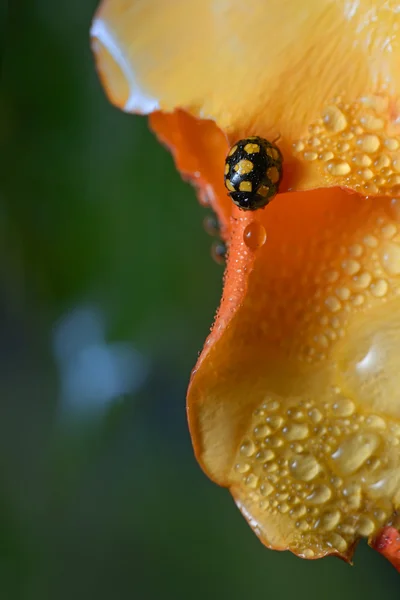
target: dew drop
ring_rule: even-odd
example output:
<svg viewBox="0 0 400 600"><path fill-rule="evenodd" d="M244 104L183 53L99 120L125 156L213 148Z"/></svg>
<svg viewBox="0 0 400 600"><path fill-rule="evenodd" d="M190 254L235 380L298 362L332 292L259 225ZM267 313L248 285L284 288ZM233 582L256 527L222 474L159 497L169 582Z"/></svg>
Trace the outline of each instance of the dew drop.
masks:
<svg viewBox="0 0 400 600"><path fill-rule="evenodd" d="M252 440L245 440L242 444L240 448L240 454L241 454L246 457L249 457L253 455L256 449L256 447Z"/></svg>
<svg viewBox="0 0 400 600"><path fill-rule="evenodd" d="M358 166L363 167L367 167L371 165L372 164L372 160L368 155L359 153L355 154L352 160Z"/></svg>
<svg viewBox="0 0 400 600"><path fill-rule="evenodd" d="M336 528L339 523L341 518L341 514L339 510L334 509L325 512L317 522L315 527L323 529L325 531L331 531Z"/></svg>
<svg viewBox="0 0 400 600"><path fill-rule="evenodd" d="M341 308L341 304L339 300L335 297L334 296L330 296L326 298L325 303L329 310L333 311L331 312L336 312L340 310Z"/></svg>
<svg viewBox="0 0 400 600"><path fill-rule="evenodd" d="M327 502L331 498L332 494L331 490L328 486L324 485L320 485L315 488L311 494L306 497L306 501L313 504L323 504Z"/></svg>
<svg viewBox="0 0 400 600"><path fill-rule="evenodd" d="M389 166L391 162L389 157L385 154L380 154L374 162L375 167L380 170L381 169L389 167Z"/></svg>
<svg viewBox="0 0 400 600"><path fill-rule="evenodd" d="M274 459L275 457L275 453L270 449L262 449L257 453L255 458L259 461L262 462L268 462Z"/></svg>
<svg viewBox="0 0 400 600"><path fill-rule="evenodd" d="M305 559L310 559L314 557L315 555L314 551L311 549L307 548L303 551L303 555Z"/></svg>
<svg viewBox="0 0 400 600"><path fill-rule="evenodd" d="M257 486L259 479L255 474L252 473L248 475L245 480L245 484L249 487L253 489L255 489Z"/></svg>
<svg viewBox="0 0 400 600"><path fill-rule="evenodd" d="M266 425L264 424L260 424L255 427L253 432L255 437L259 439L265 437L271 433L271 429Z"/></svg>
<svg viewBox="0 0 400 600"><path fill-rule="evenodd" d="M303 423L296 423L284 428L282 432L289 441L302 440L308 437L309 433L309 430L307 425Z"/></svg>
<svg viewBox="0 0 400 600"><path fill-rule="evenodd" d="M303 142L301 141L297 141L293 146L295 151L297 152L301 152L303 151L305 147Z"/></svg>
<svg viewBox="0 0 400 600"><path fill-rule="evenodd" d="M370 428L377 429L386 429L386 423L383 418L377 415L371 415L367 417L365 421L365 425Z"/></svg>
<svg viewBox="0 0 400 600"><path fill-rule="evenodd" d="M317 152L311 151L307 151L309 152L304 152L303 156L305 160L309 161L313 161L317 159L318 157L318 156Z"/></svg>
<svg viewBox="0 0 400 600"><path fill-rule="evenodd" d="M278 429L283 425L284 421L284 420L281 416L277 415L272 415L266 418L267 422L273 430L277 430Z"/></svg>
<svg viewBox="0 0 400 600"><path fill-rule="evenodd" d="M385 296L388 290L388 285L387 281L383 279L378 280L372 284L370 289L373 296L378 297L380 298Z"/></svg>
<svg viewBox="0 0 400 600"><path fill-rule="evenodd" d="M290 515L291 517L298 519L305 515L307 511L306 507L303 505L299 505L292 509L291 508Z"/></svg>
<svg viewBox="0 0 400 600"><path fill-rule="evenodd" d="M266 232L264 227L259 221L253 221L247 225L244 231L243 238L246 246L252 250L257 250L265 244L267 237Z"/></svg>
<svg viewBox="0 0 400 600"><path fill-rule="evenodd" d="M350 299L349 298L351 294L350 289L346 287L341 287L336 290L336 295L337 295L339 299L344 301L348 299Z"/></svg>
<svg viewBox="0 0 400 600"><path fill-rule="evenodd" d="M260 487L260 494L265 497L271 495L274 490L274 487L268 482L264 482Z"/></svg>
<svg viewBox="0 0 400 600"><path fill-rule="evenodd" d="M246 463L238 463L235 465L235 469L237 472L242 474L248 472L250 469L250 465Z"/></svg>
<svg viewBox="0 0 400 600"><path fill-rule="evenodd" d="M347 260L344 260L341 265L344 272L348 275L354 275L361 269L360 264L358 261L351 259Z"/></svg>
<svg viewBox="0 0 400 600"><path fill-rule="evenodd" d="M310 481L317 476L321 469L320 465L317 460L314 456L310 454L296 456L290 461L289 466L291 472L294 477L299 480L306 481Z"/></svg>
<svg viewBox="0 0 400 600"><path fill-rule="evenodd" d="M373 533L376 527L376 525L374 521L373 521L369 518L365 516L361 516L357 525L357 533L360 535L368 537L369 536Z"/></svg>
<svg viewBox="0 0 400 600"><path fill-rule="evenodd" d="M322 116L325 127L327 130L336 133L343 131L347 128L348 124L345 114L335 105L329 105L325 110Z"/></svg>
<svg viewBox="0 0 400 600"><path fill-rule="evenodd" d="M335 401L332 407L333 413L339 417L345 417L349 416L353 414L355 409L354 403L350 400L346 398L340 398Z"/></svg>
<svg viewBox="0 0 400 600"><path fill-rule="evenodd" d="M370 284L372 280L370 273L366 272L364 272L354 277L352 283L352 287L356 290L363 290L367 288Z"/></svg>
<svg viewBox="0 0 400 600"><path fill-rule="evenodd" d="M383 119L376 117L372 115L366 115L361 117L360 121L361 125L363 125L366 130L373 131L378 131L384 128L384 123Z"/></svg>
<svg viewBox="0 0 400 600"><path fill-rule="evenodd" d="M357 139L357 144L363 152L371 153L376 152L380 146L380 140L377 135L369 134L361 136Z"/></svg>
<svg viewBox="0 0 400 600"><path fill-rule="evenodd" d="M268 412L272 412L277 410L280 408L280 404L279 401L275 400L271 400L267 402L266 401L263 405L263 408Z"/></svg>
<svg viewBox="0 0 400 600"><path fill-rule="evenodd" d="M387 138L386 140L385 138L384 144L388 150L393 151L397 150L399 147L399 141L398 143L397 139L391 138Z"/></svg>
<svg viewBox="0 0 400 600"><path fill-rule="evenodd" d="M313 423L318 423L322 420L323 416L321 412L318 409L314 408L315 409L311 409L308 414Z"/></svg>
<svg viewBox="0 0 400 600"><path fill-rule="evenodd" d="M223 265L225 263L227 248L225 244L221 242L217 242L212 245L211 249L211 253L212 257L216 263Z"/></svg>
<svg viewBox="0 0 400 600"><path fill-rule="evenodd" d="M374 452L380 444L380 439L378 435L373 433L359 433L345 440L332 455L332 466L339 475L347 475L357 471Z"/></svg>
<svg viewBox="0 0 400 600"><path fill-rule="evenodd" d="M203 221L203 226L206 232L207 233L211 236L218 236L220 233L220 229L218 220L216 216L212 215L207 215Z"/></svg>
<svg viewBox="0 0 400 600"><path fill-rule="evenodd" d="M327 545L341 553L345 551L347 548L347 543L343 537L338 534L334 533L333 534L332 533L327 541Z"/></svg>
<svg viewBox="0 0 400 600"><path fill-rule="evenodd" d="M388 223L388 224L384 226L381 230L382 234L385 239L390 239L394 237L397 232L397 228L395 224L393 223Z"/></svg>
<svg viewBox="0 0 400 600"><path fill-rule="evenodd" d="M378 241L376 237L370 234L367 234L364 238L363 240L366 246L370 247L371 248L376 248L378 245Z"/></svg>
<svg viewBox="0 0 400 600"><path fill-rule="evenodd" d="M328 172L335 176L343 176L348 174L351 170L351 168L348 162L342 161L329 161L327 164L326 168Z"/></svg>

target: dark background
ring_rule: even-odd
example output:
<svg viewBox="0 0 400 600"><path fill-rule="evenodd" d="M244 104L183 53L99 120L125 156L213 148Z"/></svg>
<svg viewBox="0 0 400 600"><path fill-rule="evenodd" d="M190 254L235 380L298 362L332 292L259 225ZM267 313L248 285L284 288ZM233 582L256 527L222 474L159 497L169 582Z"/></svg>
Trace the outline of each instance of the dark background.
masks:
<svg viewBox="0 0 400 600"><path fill-rule="evenodd" d="M89 47L89 26L96 4L93 0L12 0L1 10L2 56L0 115L0 599L55 600L72 599L207 599L256 600L263 598L308 599L398 598L399 579L388 563L364 544L358 549L354 569L334 558L308 563L289 554L267 551L247 526L227 492L210 483L194 460L185 418L185 394L189 375L210 326L221 292L222 268L210 259L210 241L201 224L207 212L197 204L193 190L180 179L170 156L148 131L146 118L122 114L107 102L96 76Z"/></svg>

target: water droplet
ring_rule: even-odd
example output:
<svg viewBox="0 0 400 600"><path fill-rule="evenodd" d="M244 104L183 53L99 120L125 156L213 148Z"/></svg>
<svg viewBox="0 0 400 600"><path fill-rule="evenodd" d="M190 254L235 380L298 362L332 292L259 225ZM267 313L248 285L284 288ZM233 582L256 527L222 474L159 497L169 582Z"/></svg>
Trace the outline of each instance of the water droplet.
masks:
<svg viewBox="0 0 400 600"><path fill-rule="evenodd" d="M295 423L283 429L283 433L288 440L291 441L298 440L302 440L309 436L309 431L308 426L304 423Z"/></svg>
<svg viewBox="0 0 400 600"><path fill-rule="evenodd" d="M300 518L306 514L307 510L305 506L303 505L300 505L290 510L290 516L297 519Z"/></svg>
<svg viewBox="0 0 400 600"><path fill-rule="evenodd" d="M384 154L380 154L374 162L374 166L378 169L380 170L389 167L391 161L388 155Z"/></svg>
<svg viewBox="0 0 400 600"><path fill-rule="evenodd" d="M274 459L275 457L275 453L270 449L261 449L256 455L256 459L261 462L268 462Z"/></svg>
<svg viewBox="0 0 400 600"><path fill-rule="evenodd" d="M378 241L376 237L370 234L366 234L368 235L365 235L363 240L365 245L371 248L376 248L378 245Z"/></svg>
<svg viewBox="0 0 400 600"><path fill-rule="evenodd" d="M271 433L271 429L266 425L264 424L260 424L255 427L253 432L255 437L259 439L265 437Z"/></svg>
<svg viewBox="0 0 400 600"><path fill-rule="evenodd" d="M267 237L266 232L264 227L259 221L253 221L247 225L244 231L243 238L246 246L252 250L258 249L264 245L266 241Z"/></svg>
<svg viewBox="0 0 400 600"><path fill-rule="evenodd" d="M329 161L327 164L326 168L328 172L335 176L342 176L346 175L351 172L351 167L349 163L344 161Z"/></svg>
<svg viewBox="0 0 400 600"><path fill-rule="evenodd" d="M324 512L323 514L314 527L323 529L325 531L331 531L336 528L339 523L341 518L341 514L339 510L335 509Z"/></svg>
<svg viewBox="0 0 400 600"><path fill-rule="evenodd" d="M270 438L266 438L265 442L266 441L269 440L270 445L275 448L277 448L282 447L284 443L282 439L278 437L277 437Z"/></svg>
<svg viewBox="0 0 400 600"><path fill-rule="evenodd" d="M266 402L263 404L263 408L268 412L272 412L277 410L280 408L280 404L279 401L275 400L271 400L271 401Z"/></svg>
<svg viewBox="0 0 400 600"><path fill-rule="evenodd" d="M317 152L311 151L307 151L309 152L304 152L303 156L305 160L309 161L313 161L317 159L318 157L318 156Z"/></svg>
<svg viewBox="0 0 400 600"><path fill-rule="evenodd" d="M371 153L376 152L380 146L380 140L377 135L367 134L366 135L360 136L357 140L357 144L363 152Z"/></svg>
<svg viewBox="0 0 400 600"><path fill-rule="evenodd" d="M225 244L221 242L216 242L212 245L211 250L211 254L214 261L221 265L225 264L226 254L227 252L227 248Z"/></svg>
<svg viewBox="0 0 400 600"><path fill-rule="evenodd" d="M352 160L358 166L363 167L367 167L371 165L372 164L372 160L368 155L358 153L360 154L355 154Z"/></svg>
<svg viewBox="0 0 400 600"><path fill-rule="evenodd" d="M396 232L397 234L397 229L396 225L392 223L388 223L388 224L384 226L381 230L382 234L385 239L390 239L395 236Z"/></svg>
<svg viewBox="0 0 400 600"><path fill-rule="evenodd" d="M323 504L327 502L331 498L332 494L331 490L328 486L324 485L320 485L315 488L312 493L308 495L306 499L308 503L317 504Z"/></svg>
<svg viewBox="0 0 400 600"><path fill-rule="evenodd" d="M207 215L203 221L203 226L206 232L211 236L218 236L220 233L219 221L215 215Z"/></svg>
<svg viewBox="0 0 400 600"><path fill-rule="evenodd" d="M388 138L384 140L384 144L388 150L393 151L397 150L399 147L399 143L397 140L397 139L392 138Z"/></svg>
<svg viewBox="0 0 400 600"><path fill-rule="evenodd" d="M321 412L317 409L315 408L311 410L310 410L308 414L313 423L318 423L322 420L323 416Z"/></svg>
<svg viewBox="0 0 400 600"><path fill-rule="evenodd" d="M338 398L332 406L333 413L339 417L346 417L351 415L354 413L355 407L352 401L346 398Z"/></svg>
<svg viewBox="0 0 400 600"><path fill-rule="evenodd" d="M312 549L308 548L305 548L303 552L303 557L306 559L310 559L314 557L315 555L314 551Z"/></svg>
<svg viewBox="0 0 400 600"><path fill-rule="evenodd" d="M274 490L274 487L268 482L264 482L260 487L260 494L265 497L271 495Z"/></svg>
<svg viewBox="0 0 400 600"><path fill-rule="evenodd" d="M360 508L362 500L362 493L361 486L358 484L352 483L348 485L343 489L343 494L346 499L346 502L349 508L349 509L356 510Z"/></svg>
<svg viewBox="0 0 400 600"><path fill-rule="evenodd" d="M390 242L385 242L382 246L380 250L380 258L383 268L391 275L400 275L400 245Z"/></svg>
<svg viewBox="0 0 400 600"><path fill-rule="evenodd" d="M361 125L363 125L366 130L373 131L378 131L384 128L384 123L383 119L376 117L372 115L366 115L361 117L360 121Z"/></svg>
<svg viewBox="0 0 400 600"><path fill-rule="evenodd" d="M313 455L309 454L297 456L290 461L289 466L291 472L294 477L299 480L306 481L310 481L317 476L321 469L320 465L317 460Z"/></svg>
<svg viewBox="0 0 400 600"><path fill-rule="evenodd" d="M380 429L386 429L386 423L383 418L377 415L371 415L366 418L365 423L369 428Z"/></svg>
<svg viewBox="0 0 400 600"><path fill-rule="evenodd" d="M278 504L278 511L284 514L288 512L290 507L289 506L286 502L281 502L283 503Z"/></svg>
<svg viewBox="0 0 400 600"><path fill-rule="evenodd" d="M250 469L250 465L246 463L238 463L235 465L235 469L237 472L242 474L248 472Z"/></svg>
<svg viewBox="0 0 400 600"><path fill-rule="evenodd" d="M324 152L319 155L319 159L323 161L328 161L333 159L334 157L334 156L333 152L329 151L325 152Z"/></svg>
<svg viewBox="0 0 400 600"><path fill-rule="evenodd" d="M371 294L376 297L384 297L386 294L388 290L388 284L386 280L380 279L378 280L372 284L370 290L371 290Z"/></svg>
<svg viewBox="0 0 400 600"><path fill-rule="evenodd" d="M341 304L339 300L335 297L333 296L328 296L325 301L325 303L329 310L333 311L331 312L336 312L340 310L341 308Z"/></svg>
<svg viewBox="0 0 400 600"><path fill-rule="evenodd" d="M371 457L374 452L380 444L380 439L378 435L373 433L359 433L345 440L332 455L332 467L340 475L347 475L356 471L364 464L367 459Z"/></svg>
<svg viewBox="0 0 400 600"><path fill-rule="evenodd" d="M360 535L368 537L369 536L373 533L376 527L376 524L369 518L365 516L361 516L357 525L357 533Z"/></svg>
<svg viewBox="0 0 400 600"><path fill-rule="evenodd" d="M325 110L322 116L325 127L327 130L336 133L343 131L347 128L348 124L345 114L335 105L329 105Z"/></svg>
<svg viewBox="0 0 400 600"><path fill-rule="evenodd" d="M355 244L349 247L349 252L351 256L355 257L359 257L362 255L363 251L363 249L361 245L359 244Z"/></svg>
<svg viewBox="0 0 400 600"><path fill-rule="evenodd" d="M351 298L351 302L353 306L361 306L364 302L365 301L364 296L360 294L357 294Z"/></svg>
<svg viewBox="0 0 400 600"><path fill-rule="evenodd" d="M341 287L341 288L336 289L336 294L338 297L340 299L344 301L348 299L350 299L349 298L351 294L350 289L345 287Z"/></svg>
<svg viewBox="0 0 400 600"><path fill-rule="evenodd" d="M347 260L344 260L341 265L344 272L348 275L355 275L360 269L360 264L358 261L351 259Z"/></svg>
<svg viewBox="0 0 400 600"><path fill-rule="evenodd" d="M267 422L273 430L277 430L278 429L283 425L284 421L284 420L281 416L277 415L272 415L266 418Z"/></svg>
<svg viewBox="0 0 400 600"><path fill-rule="evenodd" d="M336 550L341 553L345 552L347 548L347 543L343 537L338 534L334 533L333 533L326 542L328 546L335 550Z"/></svg>
<svg viewBox="0 0 400 600"><path fill-rule="evenodd" d="M243 456L248 457L252 456L255 452L256 448L255 444L250 440L245 440L242 444L240 448L240 452Z"/></svg>
<svg viewBox="0 0 400 600"><path fill-rule="evenodd" d="M259 479L255 474L251 473L245 479L245 484L249 487L253 489L255 489L257 486Z"/></svg>
<svg viewBox="0 0 400 600"><path fill-rule="evenodd" d="M352 283L352 287L356 290L363 290L367 288L370 284L372 280L371 274L367 272L363 272L363 273L353 277Z"/></svg>
<svg viewBox="0 0 400 600"><path fill-rule="evenodd" d="M298 152L302 152L304 150L305 146L303 142L301 141L297 141L293 146L295 151Z"/></svg>

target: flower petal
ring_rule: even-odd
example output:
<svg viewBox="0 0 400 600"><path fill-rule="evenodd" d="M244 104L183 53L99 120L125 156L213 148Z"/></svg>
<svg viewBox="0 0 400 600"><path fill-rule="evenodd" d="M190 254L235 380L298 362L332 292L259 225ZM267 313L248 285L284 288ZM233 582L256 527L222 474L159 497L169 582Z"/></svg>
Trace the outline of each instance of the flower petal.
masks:
<svg viewBox="0 0 400 600"><path fill-rule="evenodd" d="M398 356L400 349L400 219L399 202L387 199L367 199L335 189L280 195L266 210L250 215L237 213L232 233L224 294L216 322L194 372L188 395L189 423L198 460L214 481L231 489L236 502L259 537L269 547L291 550L302 557L315 558L334 552L349 560L359 536L372 537L400 505L400 417ZM256 241L265 239L259 232L266 231L267 241L258 249Z"/></svg>
<svg viewBox="0 0 400 600"><path fill-rule="evenodd" d="M400 22L397 0L386 0L349 2L345 0L309 0L306 4L293 0L228 0L207 0L164 2L157 0L104 0L93 23L92 38L100 73L110 99L125 111L150 113L158 108L167 112L180 108L195 116L214 120L231 142L253 133L269 139L277 138L285 159L286 176L282 184L282 190L300 190L338 185L351 188L363 194L393 195L400 191L400 105L398 101L400 86L400 39L397 34Z"/></svg>

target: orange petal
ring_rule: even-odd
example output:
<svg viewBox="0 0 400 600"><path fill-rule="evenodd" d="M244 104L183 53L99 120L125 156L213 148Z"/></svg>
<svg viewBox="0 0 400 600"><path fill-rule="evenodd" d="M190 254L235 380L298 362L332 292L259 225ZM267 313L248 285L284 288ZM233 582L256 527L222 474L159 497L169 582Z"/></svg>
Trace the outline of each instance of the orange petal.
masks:
<svg viewBox="0 0 400 600"><path fill-rule="evenodd" d="M231 142L253 133L271 140L279 136L279 144L285 158L286 174L281 190L301 190L338 185L348 187L365 194L393 195L400 191L400 105L398 100L400 85L400 39L397 33L400 23L398 4L396 0L362 0L350 3L346 0L309 0L306 4L293 0L254 0L226 2L222 0L201 0L170 2L155 0L104 0L93 23L92 36L99 71L111 101L126 111L149 113L159 108L165 112L181 108L198 117L213 119Z"/></svg>
<svg viewBox="0 0 400 600"><path fill-rule="evenodd" d="M231 238L224 294L216 322L193 374L188 396L188 417L197 457L206 472L219 484L229 487L240 509L263 542L269 547L291 550L303 557L316 558L333 552L349 560L359 536L372 537L400 506L400 405L397 391L400 386L398 359L400 348L400 203L386 199L364 199L337 189L279 195L264 212L237 214ZM262 231L266 232L267 240L258 250L252 241L263 240Z"/></svg>
<svg viewBox="0 0 400 600"><path fill-rule="evenodd" d="M396 570L400 572L400 532L395 528L391 526L382 529L374 540L372 541L371 546L389 560L396 569Z"/></svg>

